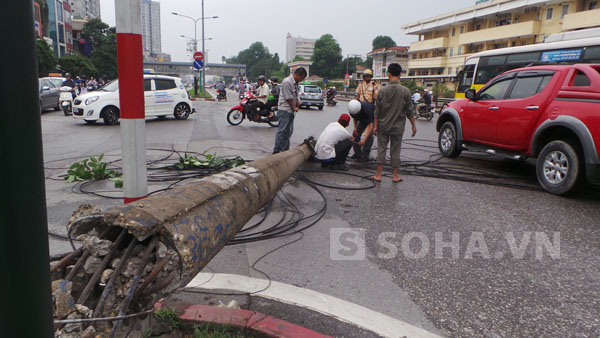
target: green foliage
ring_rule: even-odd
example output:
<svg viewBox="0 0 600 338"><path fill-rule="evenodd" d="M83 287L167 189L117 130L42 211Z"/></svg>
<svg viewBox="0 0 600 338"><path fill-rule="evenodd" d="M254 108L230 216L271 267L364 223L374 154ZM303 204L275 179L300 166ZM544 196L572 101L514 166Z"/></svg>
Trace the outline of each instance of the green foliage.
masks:
<svg viewBox="0 0 600 338"><path fill-rule="evenodd" d="M360 65L372 70L373 68L373 59L371 55L367 56L366 60L362 61L362 59L360 63L359 63Z"/></svg>
<svg viewBox="0 0 600 338"><path fill-rule="evenodd" d="M87 77L97 73L97 70L91 60L83 56L77 55L66 55L61 57L58 62L62 71L65 72L69 72L69 73Z"/></svg>
<svg viewBox="0 0 600 338"><path fill-rule="evenodd" d="M340 66L343 56L342 58L341 48L338 43L331 34L324 34L315 43L314 52L312 58L313 64L311 68L311 73L327 78L334 78L339 74Z"/></svg>
<svg viewBox="0 0 600 338"><path fill-rule="evenodd" d="M396 43L391 37L387 36L380 35L376 37L375 37L372 42L372 48L373 50L381 48L386 48L396 46Z"/></svg>
<svg viewBox="0 0 600 338"><path fill-rule="evenodd" d="M201 160L194 156L186 153L184 156L179 158L179 162L174 165L175 169L183 170L194 169L228 169L242 165L246 163L244 159L238 156L232 159L228 159L212 154L203 155L205 159Z"/></svg>
<svg viewBox="0 0 600 338"><path fill-rule="evenodd" d="M41 78L49 75L47 74L56 70L57 60L54 51L50 47L44 40L38 39L36 42L36 50L38 66L38 73Z"/></svg>
<svg viewBox="0 0 600 338"><path fill-rule="evenodd" d="M266 77L270 77L277 73L279 75L282 65L278 53L272 54L269 52L268 48L264 46L262 42L257 41L251 44L248 49L240 51L237 56L227 59L227 63L244 64L246 65L246 75L249 81L255 81L259 75L265 75Z"/></svg>
<svg viewBox="0 0 600 338"><path fill-rule="evenodd" d="M292 62L303 61L305 60L302 56L298 55L296 55L292 61Z"/></svg>
<svg viewBox="0 0 600 338"><path fill-rule="evenodd" d="M352 74L356 72L356 66L361 64L362 60L360 57L354 57L356 56L348 58L344 58L342 62L339 64L336 78L343 78L346 73L346 70L348 70L348 74Z"/></svg>
<svg viewBox="0 0 600 338"><path fill-rule="evenodd" d="M168 308L164 308L164 309L154 311L153 316L158 319L165 321L170 324L171 328L176 329L179 327L180 323L180 319L173 309Z"/></svg>
<svg viewBox="0 0 600 338"><path fill-rule="evenodd" d="M108 163L103 161L103 154L98 157L99 158L92 157L73 163L67 172L67 176L64 178L70 183L75 181L94 180L100 180L108 178L115 178L119 177L119 173L116 171L108 169ZM121 184L122 186L122 179Z"/></svg>
<svg viewBox="0 0 600 338"><path fill-rule="evenodd" d="M434 99L440 98L454 98L455 96L455 92L449 89L448 88L445 84L441 83L437 83L433 86L432 90Z"/></svg>
<svg viewBox="0 0 600 338"><path fill-rule="evenodd" d="M423 92L423 88L418 86L414 80L411 80L407 81L401 81L402 85L406 87L412 92L413 92L418 89L421 93Z"/></svg>
<svg viewBox="0 0 600 338"><path fill-rule="evenodd" d="M92 49L92 51L89 58L96 69L95 73L88 75L93 75L99 78L114 79L118 77L117 66L117 56L116 35L116 31L114 27L110 27L99 19L91 19L83 26L82 37L89 42Z"/></svg>

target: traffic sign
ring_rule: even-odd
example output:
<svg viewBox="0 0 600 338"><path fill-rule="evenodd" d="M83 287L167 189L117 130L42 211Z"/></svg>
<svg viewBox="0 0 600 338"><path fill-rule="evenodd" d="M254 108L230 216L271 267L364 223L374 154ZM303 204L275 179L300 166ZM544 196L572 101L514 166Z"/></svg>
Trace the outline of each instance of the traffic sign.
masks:
<svg viewBox="0 0 600 338"><path fill-rule="evenodd" d="M193 65L194 69L198 70L202 70L202 69L204 65L203 61L199 60L195 60L193 63Z"/></svg>
<svg viewBox="0 0 600 338"><path fill-rule="evenodd" d="M195 52L193 56L194 60L197 60L202 61L204 57L203 53L199 51L198 51L196 52Z"/></svg>

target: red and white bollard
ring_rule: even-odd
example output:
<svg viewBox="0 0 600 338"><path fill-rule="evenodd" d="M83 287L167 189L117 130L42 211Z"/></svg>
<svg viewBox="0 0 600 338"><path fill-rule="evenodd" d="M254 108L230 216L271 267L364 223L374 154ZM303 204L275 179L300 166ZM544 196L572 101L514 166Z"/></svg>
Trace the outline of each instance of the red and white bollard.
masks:
<svg viewBox="0 0 600 338"><path fill-rule="evenodd" d="M115 0L119 88L121 144L123 171L124 202L125 204L147 197L146 157L145 140L145 107L144 100L143 67L142 29L141 18L141 0Z"/></svg>

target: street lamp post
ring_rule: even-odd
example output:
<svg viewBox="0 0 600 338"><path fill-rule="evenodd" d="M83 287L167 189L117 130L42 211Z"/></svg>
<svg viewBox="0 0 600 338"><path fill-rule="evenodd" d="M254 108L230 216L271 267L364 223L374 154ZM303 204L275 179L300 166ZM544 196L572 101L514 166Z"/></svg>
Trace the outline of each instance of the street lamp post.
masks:
<svg viewBox="0 0 600 338"><path fill-rule="evenodd" d="M347 61L346 74L350 73L349 72L349 60L350 56L357 57L361 57L361 55L359 54L347 54ZM348 83L349 85L349 80ZM347 91L347 86L346 89Z"/></svg>
<svg viewBox="0 0 600 338"><path fill-rule="evenodd" d="M189 16L183 15L176 12L172 12L171 14L182 17L190 19L194 22L194 43L195 51L197 51L197 22L202 19L202 50L204 56L204 19L215 19L219 16L204 17L204 1L202 1L202 17L198 18L194 18ZM204 83L204 71L202 71L202 91L203 97L205 96ZM196 78L194 87L196 96L198 95L197 80ZM205 65L207 61L205 57L204 61Z"/></svg>

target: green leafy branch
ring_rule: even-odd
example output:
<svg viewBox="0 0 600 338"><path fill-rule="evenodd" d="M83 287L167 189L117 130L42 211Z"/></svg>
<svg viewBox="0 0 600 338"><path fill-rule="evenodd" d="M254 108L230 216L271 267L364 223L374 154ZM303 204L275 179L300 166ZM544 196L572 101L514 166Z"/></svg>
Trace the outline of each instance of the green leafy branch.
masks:
<svg viewBox="0 0 600 338"><path fill-rule="evenodd" d="M215 154L211 154L203 155L204 159L202 160L192 155L186 153L182 158L180 155L179 162L172 167L179 170L202 169L228 169L236 167L242 165L246 163L244 159L239 156L232 159L224 158Z"/></svg>
<svg viewBox="0 0 600 338"><path fill-rule="evenodd" d="M103 162L103 153L98 158L92 157L73 163L67 172L67 176L64 178L70 183L75 181L96 180L109 179L115 183L115 187L122 187L122 175L117 171L108 169L108 162Z"/></svg>

